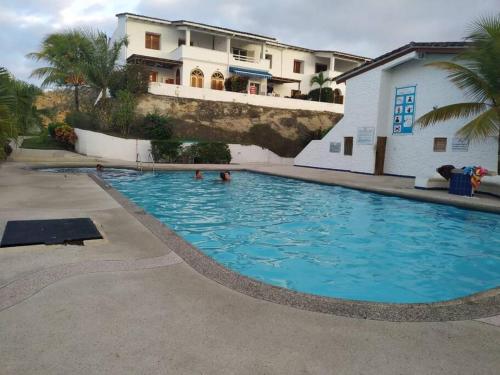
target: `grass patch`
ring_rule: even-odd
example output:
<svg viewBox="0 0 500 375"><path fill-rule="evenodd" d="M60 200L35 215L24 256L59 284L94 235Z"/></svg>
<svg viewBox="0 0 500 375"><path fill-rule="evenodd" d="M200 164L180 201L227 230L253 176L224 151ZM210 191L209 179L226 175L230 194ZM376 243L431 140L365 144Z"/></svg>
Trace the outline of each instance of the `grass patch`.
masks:
<svg viewBox="0 0 500 375"><path fill-rule="evenodd" d="M47 132L43 132L40 135L25 139L22 143L21 148L30 149L56 150L65 150L64 146L49 136Z"/></svg>

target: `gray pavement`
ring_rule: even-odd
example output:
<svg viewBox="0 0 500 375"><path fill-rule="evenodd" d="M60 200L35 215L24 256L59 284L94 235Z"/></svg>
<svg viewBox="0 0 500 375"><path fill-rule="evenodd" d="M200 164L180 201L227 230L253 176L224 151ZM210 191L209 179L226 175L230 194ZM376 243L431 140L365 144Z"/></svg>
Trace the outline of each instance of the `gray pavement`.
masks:
<svg viewBox="0 0 500 375"><path fill-rule="evenodd" d="M179 259L156 237L129 214L87 176L43 173L21 169L21 163L0 163L0 234L6 220L90 216L105 236L104 240L86 242L86 246L35 246L0 249L0 288L11 302L0 313L0 374L309 374L497 374L500 367L500 327L476 321L425 323L396 323L347 318L305 311L252 298L227 288L199 274ZM276 171L291 173L293 167L275 167ZM254 166L269 172L268 166Z"/></svg>

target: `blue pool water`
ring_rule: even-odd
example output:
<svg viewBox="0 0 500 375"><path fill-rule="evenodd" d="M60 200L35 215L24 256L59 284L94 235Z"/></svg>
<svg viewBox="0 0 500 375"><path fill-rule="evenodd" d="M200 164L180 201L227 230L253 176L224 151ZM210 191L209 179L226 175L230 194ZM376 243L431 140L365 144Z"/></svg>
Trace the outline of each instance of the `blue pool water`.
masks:
<svg viewBox="0 0 500 375"><path fill-rule="evenodd" d="M368 301L406 303L442 301L464 296L500 285L500 215L461 209L449 206L419 202L349 189L245 172L234 172L231 183L219 183L217 172L207 172L203 181L193 180L193 172L162 172L154 174L122 170L109 170L102 174L107 182L215 260L232 270L267 283L303 292L326 296Z"/></svg>

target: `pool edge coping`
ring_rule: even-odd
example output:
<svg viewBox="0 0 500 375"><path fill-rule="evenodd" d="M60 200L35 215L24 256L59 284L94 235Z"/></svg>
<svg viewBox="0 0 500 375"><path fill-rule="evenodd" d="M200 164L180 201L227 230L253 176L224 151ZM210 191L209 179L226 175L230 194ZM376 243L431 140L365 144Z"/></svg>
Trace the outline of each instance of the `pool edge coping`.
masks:
<svg viewBox="0 0 500 375"><path fill-rule="evenodd" d="M500 287L494 288L467 296L443 302L425 303L387 303L360 301L327 297L299 292L265 283L248 277L235 272L218 263L193 245L182 238L174 231L134 203L100 177L94 174L87 174L94 182L106 192L128 212L179 256L192 268L203 276L228 288L254 298L292 307L304 310L352 318L399 322L425 322L471 320L485 318L500 314ZM281 177L287 176L274 175Z"/></svg>

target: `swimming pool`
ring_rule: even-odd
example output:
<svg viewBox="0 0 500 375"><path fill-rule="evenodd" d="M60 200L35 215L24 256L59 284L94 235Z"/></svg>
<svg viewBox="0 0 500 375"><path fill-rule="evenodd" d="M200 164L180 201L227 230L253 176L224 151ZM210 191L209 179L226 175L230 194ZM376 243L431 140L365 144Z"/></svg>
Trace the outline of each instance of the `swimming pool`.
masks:
<svg viewBox="0 0 500 375"><path fill-rule="evenodd" d="M107 170L101 176L115 188L213 259L234 271L267 283L303 292L324 296L366 301L400 303L437 302L465 296L500 285L500 215L462 209L450 206L415 201L354 190L247 172L234 172L231 183L219 183L217 172L205 172L205 180L193 180L193 172L172 172L142 173L124 170Z"/></svg>

